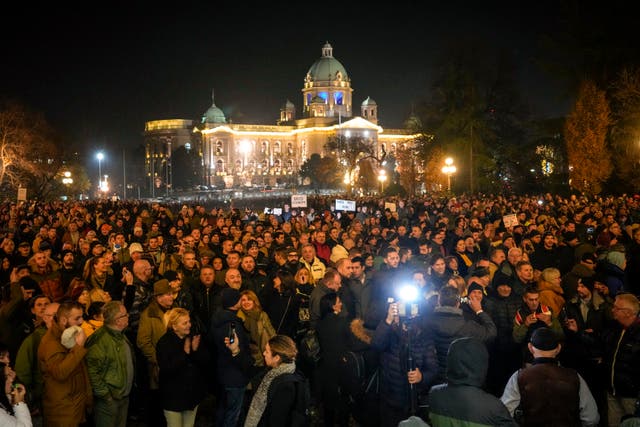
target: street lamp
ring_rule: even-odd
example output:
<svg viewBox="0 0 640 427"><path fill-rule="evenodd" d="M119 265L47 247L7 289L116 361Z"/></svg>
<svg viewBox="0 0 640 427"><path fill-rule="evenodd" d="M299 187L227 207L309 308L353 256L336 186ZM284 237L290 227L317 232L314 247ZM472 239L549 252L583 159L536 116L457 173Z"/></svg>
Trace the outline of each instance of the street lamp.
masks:
<svg viewBox="0 0 640 427"><path fill-rule="evenodd" d="M380 192L382 195L384 188L384 183L387 179L387 177L385 169L380 169L379 172L378 179L380 182L381 189Z"/></svg>
<svg viewBox="0 0 640 427"><path fill-rule="evenodd" d="M99 190L101 190L102 186L102 178L101 167L101 163L104 158L104 154L101 151L96 154L96 158L98 159L99 176L99 180L98 185Z"/></svg>
<svg viewBox="0 0 640 427"><path fill-rule="evenodd" d="M453 159L449 157L445 159L445 166L442 167L442 171L447 177L447 190L450 191L451 189L451 175L455 173L457 169L455 165L453 165Z"/></svg>

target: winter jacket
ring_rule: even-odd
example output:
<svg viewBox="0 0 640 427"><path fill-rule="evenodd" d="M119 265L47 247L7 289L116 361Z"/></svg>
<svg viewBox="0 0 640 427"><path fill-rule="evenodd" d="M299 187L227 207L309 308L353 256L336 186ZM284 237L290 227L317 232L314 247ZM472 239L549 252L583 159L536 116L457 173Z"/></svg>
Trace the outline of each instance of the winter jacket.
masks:
<svg viewBox="0 0 640 427"><path fill-rule="evenodd" d="M608 385L610 390L614 395L625 398L637 398L640 392L640 319L638 319L624 331L620 326L606 331L604 336L606 352L606 360L609 371L608 379L610 380Z"/></svg>
<svg viewBox="0 0 640 427"><path fill-rule="evenodd" d="M161 405L164 410L179 412L193 409L202 402L207 393L206 378L207 364L210 359L204 342L202 342L196 351L191 351L188 355L184 350L184 339L177 336L173 330L168 330L157 343L156 350L160 374L159 379L160 391L162 399Z"/></svg>
<svg viewBox="0 0 640 427"><path fill-rule="evenodd" d="M101 399L122 399L129 395L133 383L134 373L134 351L132 345L123 333L103 325L86 342L88 372L94 396Z"/></svg>
<svg viewBox="0 0 640 427"><path fill-rule="evenodd" d="M434 343L437 356L438 368L438 380L443 381L446 375L447 355L451 342L457 338L466 337L474 337L486 344L492 343L496 336L497 332L496 326L490 316L485 312L481 312L478 316L478 321L472 320L465 320L463 316L462 309L456 307L442 306L436 308L433 314L427 316L424 327L426 333Z"/></svg>
<svg viewBox="0 0 640 427"><path fill-rule="evenodd" d="M467 337L455 340L451 344L447 362L447 383L434 386L429 392L430 418L432 427L503 426L517 426L506 407L498 398L482 390L483 385L487 371L489 356L485 345L480 341L474 338Z"/></svg>
<svg viewBox="0 0 640 427"><path fill-rule="evenodd" d="M559 284L555 284L541 279L538 281L539 297L540 303L549 307L554 315L558 316L562 308L565 304L564 292L562 288Z"/></svg>
<svg viewBox="0 0 640 427"><path fill-rule="evenodd" d="M61 343L61 337L63 330L55 321L42 339L38 351L38 361L43 373L44 386L43 399L44 425L51 427L65 427L78 425L86 420L86 411L93 405L93 395L85 361L86 349L82 346L76 345L70 349L65 348Z"/></svg>
<svg viewBox="0 0 640 427"><path fill-rule="evenodd" d="M228 309L219 309L213 314L209 335L210 348L216 349L216 357L218 380L223 387L245 387L249 382L254 373L253 362L254 361L250 351L250 338L241 321L237 316L236 312ZM240 353L233 358L230 350L226 347L224 338L229 335L232 324L235 325L235 330L239 343Z"/></svg>
<svg viewBox="0 0 640 427"><path fill-rule="evenodd" d="M408 331L403 331L400 325L396 324L388 325L384 319L378 324L371 343L372 348L380 352L380 367L381 371L380 398L385 400L388 405L408 411L410 403L410 385L407 378L409 355L411 355L413 363L422 373L422 381L414 386L419 390L426 390L435 380L437 373L437 364L434 345L418 322L412 323Z"/></svg>
<svg viewBox="0 0 640 427"><path fill-rule="evenodd" d="M137 334L136 344L146 358L147 364L147 368L149 372L149 385L151 389L158 389L158 363L156 357L156 346L158 341L166 333L166 327L164 323L164 312L158 304L155 298L142 313L140 317L140 322Z"/></svg>

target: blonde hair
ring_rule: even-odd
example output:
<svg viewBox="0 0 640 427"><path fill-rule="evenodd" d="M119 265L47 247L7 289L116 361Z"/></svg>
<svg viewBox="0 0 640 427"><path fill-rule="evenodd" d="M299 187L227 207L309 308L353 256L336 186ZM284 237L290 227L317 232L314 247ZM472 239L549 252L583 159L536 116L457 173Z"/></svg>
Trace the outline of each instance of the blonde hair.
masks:
<svg viewBox="0 0 640 427"><path fill-rule="evenodd" d="M166 312L163 317L164 324L167 329L173 329L173 326L178 322L179 318L186 316L188 317L190 316L189 311L183 308L177 307L172 309L171 309Z"/></svg>
<svg viewBox="0 0 640 427"><path fill-rule="evenodd" d="M547 282L551 282L551 279L552 281L554 277L561 277L561 274L558 268L549 267L544 269L541 273L541 279Z"/></svg>
<svg viewBox="0 0 640 427"><path fill-rule="evenodd" d="M245 290L241 292L240 291L240 296L247 296L254 304L254 310L258 311L262 311L263 310L259 300L257 296L253 291L249 290Z"/></svg>
<svg viewBox="0 0 640 427"><path fill-rule="evenodd" d="M294 279L296 283L297 284L301 283L300 280L300 275L301 271L306 270L306 271L308 275L308 283L312 285L315 285L316 283L312 273L311 273L310 269L305 266L300 266L302 267L299 267L295 274Z"/></svg>

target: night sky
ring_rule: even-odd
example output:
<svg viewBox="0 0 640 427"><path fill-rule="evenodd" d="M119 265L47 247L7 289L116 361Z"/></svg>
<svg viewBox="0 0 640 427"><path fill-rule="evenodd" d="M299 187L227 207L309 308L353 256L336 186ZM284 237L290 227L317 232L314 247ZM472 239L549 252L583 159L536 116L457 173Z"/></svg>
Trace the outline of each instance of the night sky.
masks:
<svg viewBox="0 0 640 427"><path fill-rule="evenodd" d="M3 56L0 68L0 95L16 98L32 109L43 112L50 123L64 131L88 153L103 149L116 152L140 143L145 121L169 118L199 119L211 103L211 90L215 87L216 103L236 123L275 124L282 104L288 99L294 103L300 118L303 80L310 66L320 57L325 40L332 44L334 56L343 64L351 78L354 91L354 113L359 114L359 105L368 95L378 103L380 123L383 127L400 127L415 103L428 98L434 58L442 53L448 41L470 36L511 51L519 61L516 79L522 89L522 98L538 116L562 115L570 103L558 96L558 86L533 63L539 35L554 30L548 2L509 3L448 1L447 6L405 2L388 2L396 7L374 8L373 3L345 6L345 2L315 2L313 7L298 8L292 1L289 8L267 1L256 7L244 2L239 6L217 6L217 2L198 3L178 2L168 9L158 3L148 9L128 6L119 10L86 9L66 10L30 7L30 11L6 13L4 21L11 24L0 29Z"/></svg>

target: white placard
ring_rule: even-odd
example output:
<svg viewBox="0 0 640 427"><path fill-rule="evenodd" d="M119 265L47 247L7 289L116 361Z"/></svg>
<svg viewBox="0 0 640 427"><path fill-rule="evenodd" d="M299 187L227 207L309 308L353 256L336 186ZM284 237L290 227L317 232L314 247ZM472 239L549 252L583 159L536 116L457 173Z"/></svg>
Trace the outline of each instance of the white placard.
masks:
<svg viewBox="0 0 640 427"><path fill-rule="evenodd" d="M511 214L507 215L503 215L503 221L506 228L513 227L519 224L516 214Z"/></svg>
<svg viewBox="0 0 640 427"><path fill-rule="evenodd" d="M273 214L276 215L281 215L282 213L282 208L274 208L273 210Z"/></svg>
<svg viewBox="0 0 640 427"><path fill-rule="evenodd" d="M307 195L305 194L298 194L296 195L292 195L291 198L291 206L292 208L303 207L307 207Z"/></svg>
<svg viewBox="0 0 640 427"><path fill-rule="evenodd" d="M17 200L20 201L26 201L27 199L27 188L25 187L19 187L18 189Z"/></svg>
<svg viewBox="0 0 640 427"><path fill-rule="evenodd" d="M356 203L355 201L347 200L336 199L335 202L335 210L337 211L341 210L342 211L356 211Z"/></svg>

